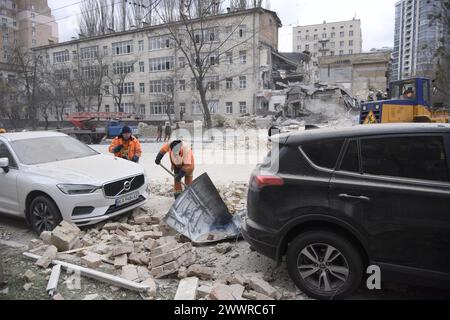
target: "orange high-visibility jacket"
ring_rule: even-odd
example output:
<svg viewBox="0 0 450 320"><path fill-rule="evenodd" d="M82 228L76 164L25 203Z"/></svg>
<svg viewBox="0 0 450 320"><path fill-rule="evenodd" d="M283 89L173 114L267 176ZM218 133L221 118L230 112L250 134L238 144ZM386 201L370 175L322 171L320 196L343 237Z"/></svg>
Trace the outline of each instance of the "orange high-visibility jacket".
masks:
<svg viewBox="0 0 450 320"><path fill-rule="evenodd" d="M140 158L142 154L142 150L141 145L139 141L136 137L132 136L128 141L125 141L121 136L114 138L109 148L109 152L113 154L113 151L117 146L122 145L124 146L122 150L120 152L116 153L115 154L116 157L121 157L122 159L125 155L128 159L128 160L132 160L134 156L136 156Z"/></svg>
<svg viewBox="0 0 450 320"><path fill-rule="evenodd" d="M159 153L163 154L170 153L170 158L172 165L172 170L179 168L183 170L184 172L189 173L193 172L195 167L194 156L192 150L186 143L182 142L182 146L179 155L175 154L170 148L170 143L164 144Z"/></svg>

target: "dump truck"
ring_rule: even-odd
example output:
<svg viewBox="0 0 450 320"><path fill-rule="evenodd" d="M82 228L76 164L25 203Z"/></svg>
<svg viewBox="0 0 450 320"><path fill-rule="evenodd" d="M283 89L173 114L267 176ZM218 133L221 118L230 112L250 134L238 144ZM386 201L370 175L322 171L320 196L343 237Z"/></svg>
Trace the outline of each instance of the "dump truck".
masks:
<svg viewBox="0 0 450 320"><path fill-rule="evenodd" d="M61 131L87 144L98 144L105 138L112 138L118 136L125 125L122 120L140 120L131 114L119 112L115 113L105 112L80 112L78 113L74 113L67 115L67 120L71 122L74 125L74 129L62 130ZM138 128L135 126L130 126L134 136L138 135ZM97 127L98 121L107 121L106 127Z"/></svg>
<svg viewBox="0 0 450 320"><path fill-rule="evenodd" d="M391 82L389 87L391 96L389 100L373 101L366 102L361 104L360 117L360 124L385 123L418 122L441 123L449 123L449 113L443 108L440 109L432 108L431 99L431 83L430 79L417 77L405 80L395 81ZM405 95L406 91L410 94Z"/></svg>

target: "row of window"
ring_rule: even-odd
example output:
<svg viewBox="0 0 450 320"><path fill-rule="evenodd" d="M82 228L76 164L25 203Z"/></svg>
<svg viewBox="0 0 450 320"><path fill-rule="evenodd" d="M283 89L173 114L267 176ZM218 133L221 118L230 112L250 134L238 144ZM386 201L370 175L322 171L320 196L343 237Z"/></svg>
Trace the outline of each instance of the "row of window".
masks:
<svg viewBox="0 0 450 320"><path fill-rule="evenodd" d="M178 80L178 88L173 88L173 81L170 79L160 79L158 80L151 80L149 83L149 93L165 93L177 89L181 92L186 91L186 80ZM220 90L220 83L219 76L205 77L205 84L208 88L208 90ZM134 86L134 82L128 82L123 84L123 87L118 88L118 92L124 94L134 94L135 91ZM247 89L247 80L246 76L239 76L239 89ZM58 80L66 80L65 77L69 76L65 70L60 70L55 73ZM226 89L229 90L233 89L234 85L233 78L226 78ZM139 93L144 94L146 90L145 83L139 83ZM198 90L195 79L191 79L191 90ZM111 95L109 84L103 88L106 95ZM87 72L99 72L94 70L84 71ZM86 74L87 76L91 74Z"/></svg>
<svg viewBox="0 0 450 320"><path fill-rule="evenodd" d="M298 40L311 40L311 39L315 40L319 40L319 36L318 34L314 34L312 38L311 37L310 35L305 35L304 37L298 36ZM327 39L327 33L323 33L321 36L321 39ZM354 32L353 31L349 31L348 36L352 37L354 36ZM334 32L330 34L330 38L336 38L336 32L335 34ZM339 35L341 38L345 37L345 32L340 32Z"/></svg>
<svg viewBox="0 0 450 320"><path fill-rule="evenodd" d="M319 56L333 56L338 55L353 54L354 52L351 48L346 54L344 50L339 50L339 52L338 53L334 51L330 51L328 55L326 51L322 51L319 55L317 52L312 53L312 56L315 58ZM301 50L300 47L298 48L299 52Z"/></svg>
<svg viewBox="0 0 450 320"><path fill-rule="evenodd" d="M341 171L368 174L379 176L384 176L449 182L449 166L442 136L410 136L408 137L370 138L350 141L339 169ZM302 146L302 149L314 163L322 167L332 169L336 167L338 157L344 142L343 140L334 140Z"/></svg>
<svg viewBox="0 0 450 320"><path fill-rule="evenodd" d="M123 103L119 106L114 104L114 112L121 112L145 115L147 114L145 104L140 104L137 106L133 103ZM150 115L164 115L168 112L173 115L175 114L175 109L173 105L166 102L150 102ZM219 113L219 100L213 100L208 102L208 106L211 114L215 114ZM200 102L193 101L192 104L192 115L199 115L203 114L203 109ZM225 114L233 114L235 110L234 109L233 102L225 102ZM239 114L247 114L247 102L239 102ZM186 113L186 103L180 103L180 109L184 113ZM112 112L110 105L105 105L105 112Z"/></svg>
<svg viewBox="0 0 450 320"><path fill-rule="evenodd" d="M327 29L327 27L323 27L323 31L326 31ZM344 29L344 26L342 25L341 24L340 29ZM311 30L307 29L305 31L306 33L310 33L308 32ZM333 26L333 27L330 28L333 30L334 30L337 28ZM353 28L353 25L349 25L349 28ZM300 30L297 32L300 34L303 32ZM314 29L314 32L317 32L318 30L319 29Z"/></svg>

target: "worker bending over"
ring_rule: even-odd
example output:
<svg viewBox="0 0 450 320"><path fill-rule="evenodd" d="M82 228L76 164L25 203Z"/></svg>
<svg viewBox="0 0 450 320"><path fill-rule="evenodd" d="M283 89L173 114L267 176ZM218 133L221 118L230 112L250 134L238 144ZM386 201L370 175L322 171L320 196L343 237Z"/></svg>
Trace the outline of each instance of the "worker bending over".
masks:
<svg viewBox="0 0 450 320"><path fill-rule="evenodd" d="M193 181L193 174L195 166L194 163L194 158L192 150L189 145L184 142L177 140L170 143L166 143L161 149L156 158L155 163L160 166L161 161L165 154L169 152L172 166L172 172L173 170L175 175L174 188L174 196L176 200L182 192L182 186L181 182L184 177L186 185L191 185Z"/></svg>
<svg viewBox="0 0 450 320"><path fill-rule="evenodd" d="M142 150L141 145L139 141L136 137L132 136L132 130L128 127L124 127L120 135L114 139L109 147L109 152L114 153L116 157L122 158L128 160L138 163L140 158L142 154Z"/></svg>

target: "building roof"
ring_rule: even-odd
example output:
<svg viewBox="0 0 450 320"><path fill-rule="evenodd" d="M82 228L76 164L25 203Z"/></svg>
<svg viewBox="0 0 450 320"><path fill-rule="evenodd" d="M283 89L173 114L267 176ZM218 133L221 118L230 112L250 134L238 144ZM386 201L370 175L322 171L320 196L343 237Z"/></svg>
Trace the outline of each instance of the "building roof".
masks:
<svg viewBox="0 0 450 320"><path fill-rule="evenodd" d="M65 134L53 131L28 131L30 132L26 132L8 133L0 134L0 137L4 138L10 142L15 141L21 140L36 139L40 138L57 137L63 137L68 135L65 135Z"/></svg>
<svg viewBox="0 0 450 320"><path fill-rule="evenodd" d="M107 34L90 37L84 37L74 40L52 44L47 45L33 48L34 51L38 51L52 48L85 42L95 40L115 37L124 35L133 34L137 33L150 31L158 29L165 28L168 24L161 24L157 25L151 26L126 31L114 32ZM206 20L220 19L225 18L232 16L239 16L245 14L256 12L263 12L271 14L275 17L278 27L282 27L282 23L276 12L269 10L261 8L251 8L253 9L239 10L225 13L208 17ZM193 24L200 19L192 19ZM181 20L174 23L182 24Z"/></svg>

